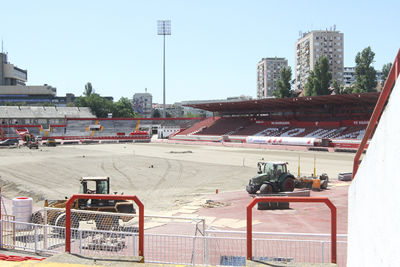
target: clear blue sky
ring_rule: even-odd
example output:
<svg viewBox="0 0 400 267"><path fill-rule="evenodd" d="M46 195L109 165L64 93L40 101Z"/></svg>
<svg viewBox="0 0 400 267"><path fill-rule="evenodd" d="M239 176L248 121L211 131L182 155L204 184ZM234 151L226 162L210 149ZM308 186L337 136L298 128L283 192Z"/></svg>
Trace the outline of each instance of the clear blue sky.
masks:
<svg viewBox="0 0 400 267"><path fill-rule="evenodd" d="M102 95L112 96L117 100L122 96L131 98L135 92L144 92L145 87L153 96L153 102L162 103L162 36L157 36L156 23L157 19L170 19L172 23L172 36L167 36L166 44L167 70L167 103L187 100L210 99L223 99L229 96L248 95L256 97L256 64L263 57L286 57L293 70L294 58L294 45L300 32L329 28L335 24L337 29L344 33L344 49L345 66L353 66L356 53L369 45L375 53L375 69L381 69L383 64L393 61L400 46L400 24L398 18L400 10L400 1L306 1L296 0L224 1L220 0L142 1L102 1L96 0L38 1L1 1L0 36L4 41L4 47L9 55L9 62L28 70L28 84L37 85L46 83L57 87L58 96L70 92L81 96L86 82L91 82L95 90Z"/></svg>

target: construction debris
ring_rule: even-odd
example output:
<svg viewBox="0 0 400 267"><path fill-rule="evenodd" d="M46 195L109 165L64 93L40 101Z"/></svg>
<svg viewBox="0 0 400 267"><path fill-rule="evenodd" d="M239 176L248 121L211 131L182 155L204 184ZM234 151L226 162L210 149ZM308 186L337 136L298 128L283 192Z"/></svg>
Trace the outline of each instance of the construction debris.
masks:
<svg viewBox="0 0 400 267"><path fill-rule="evenodd" d="M229 206L229 204L227 203L220 202L212 200L206 200L206 203L202 205L202 207L207 208L211 208L222 207Z"/></svg>

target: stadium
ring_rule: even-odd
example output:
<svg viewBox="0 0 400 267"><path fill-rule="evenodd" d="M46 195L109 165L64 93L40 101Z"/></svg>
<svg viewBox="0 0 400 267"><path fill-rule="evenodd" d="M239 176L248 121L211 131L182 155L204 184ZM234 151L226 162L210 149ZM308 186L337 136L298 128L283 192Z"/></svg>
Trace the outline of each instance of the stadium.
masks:
<svg viewBox="0 0 400 267"><path fill-rule="evenodd" d="M363 136L370 117L380 93L359 94L305 97L286 99L268 99L249 101L189 105L192 107L208 111L219 115L208 118L156 118L114 119L95 118L88 109L47 107L40 108L30 107L22 107L4 108L0 113L1 118L0 133L3 140L9 138L18 138L17 130L27 131L35 136L42 136L43 140L50 138L57 139L63 143L70 139L79 142L114 140L119 142L138 141L149 141L153 133L163 138L168 138L172 140L252 143L265 144L298 145L341 148L358 148L359 141Z"/></svg>
<svg viewBox="0 0 400 267"><path fill-rule="evenodd" d="M113 118L95 118L87 108L15 107L0 110L2 139L21 139L20 144L27 142L23 137L29 133L40 143L37 151L19 146L1 148L2 228L2 247L11 251L37 253L51 260L82 263L81 255L88 259L86 263L93 264L112 259L120 264L132 264L132 261L151 263L197 265L246 265L246 260L269 261L286 264L309 263L322 265L332 263L343 266L361 262L357 255L386 247L389 235L396 231L396 218L392 223L385 221L386 215L396 208L396 201L387 197L396 194L395 187L387 186L383 191L375 178L383 169L387 177L388 164L396 164L397 137L387 128L393 125L396 133L397 98L400 88L395 82L400 70L400 53L394 63L382 93L373 93L308 97L190 105L215 113L211 118L133 119ZM327 190L294 190L298 195L250 195L244 190L250 179L257 173L257 162L266 160L288 165L289 171L299 177L311 173L326 173L330 178ZM112 213L88 209L96 203L100 206L116 205L117 201L133 201L137 213L119 212ZM107 194L92 193L83 187L83 194L78 194L80 181L105 181L103 177L108 177ZM354 182L337 180L338 173L353 171ZM40 146L54 139L60 145L56 147ZM97 183L95 191L104 190L104 183ZM272 202L267 211L259 202ZM387 178L387 184L396 184L395 178ZM360 156L370 143L359 167ZM278 208L280 202L288 203L286 208ZM384 260L394 260L388 251ZM366 230L371 234L365 242ZM50 203L62 203L62 207ZM375 216L371 220L371 208Z"/></svg>

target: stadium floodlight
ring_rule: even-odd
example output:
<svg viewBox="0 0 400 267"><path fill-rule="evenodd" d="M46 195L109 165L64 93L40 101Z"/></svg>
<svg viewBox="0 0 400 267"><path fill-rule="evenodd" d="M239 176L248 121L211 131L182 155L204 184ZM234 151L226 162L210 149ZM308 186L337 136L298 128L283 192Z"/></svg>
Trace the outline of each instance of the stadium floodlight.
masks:
<svg viewBox="0 0 400 267"><path fill-rule="evenodd" d="M163 118L167 117L166 116L165 97L166 94L165 89L165 36L167 35L171 35L171 21L169 20L158 20L157 23L158 35L163 35Z"/></svg>

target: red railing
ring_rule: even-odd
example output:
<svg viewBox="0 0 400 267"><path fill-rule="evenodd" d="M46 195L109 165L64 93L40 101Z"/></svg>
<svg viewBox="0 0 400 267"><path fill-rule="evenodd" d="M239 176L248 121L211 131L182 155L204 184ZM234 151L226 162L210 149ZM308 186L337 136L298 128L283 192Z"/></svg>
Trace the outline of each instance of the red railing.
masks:
<svg viewBox="0 0 400 267"><path fill-rule="evenodd" d="M66 208L65 231L65 251L70 253L71 249L71 207L75 200L82 199L89 199L122 200L133 200L139 208L139 248L138 255L144 258L144 207L143 203L139 200L137 196L119 195L90 194L74 194L66 203Z"/></svg>
<svg viewBox="0 0 400 267"><path fill-rule="evenodd" d="M360 157L366 146L367 142L371 136L371 135L375 128L381 115L388 98L397 79L400 71L400 48L391 69L387 78L383 89L378 100L368 124L366 131L356 154L354 158L353 165L353 175L352 179L354 179L358 169Z"/></svg>
<svg viewBox="0 0 400 267"><path fill-rule="evenodd" d="M320 203L324 203L330 208L331 214L331 262L336 264L337 260L337 213L335 205L326 197L259 197L253 199L247 206L247 260L252 260L252 209L257 203L262 202L305 202Z"/></svg>

